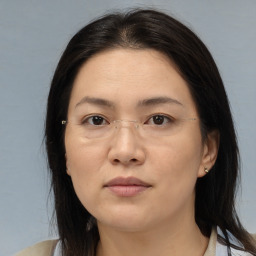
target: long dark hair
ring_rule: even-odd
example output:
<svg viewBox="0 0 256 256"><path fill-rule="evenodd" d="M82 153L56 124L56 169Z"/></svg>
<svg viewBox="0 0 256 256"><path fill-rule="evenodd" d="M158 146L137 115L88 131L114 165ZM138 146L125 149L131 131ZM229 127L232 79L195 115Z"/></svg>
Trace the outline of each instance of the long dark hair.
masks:
<svg viewBox="0 0 256 256"><path fill-rule="evenodd" d="M195 217L202 234L209 237L212 228L218 226L225 236L222 240L219 236L219 241L226 244L230 254L230 246L233 246L228 239L227 230L233 234L242 244L243 248L256 256L256 250L250 236L242 226L237 215L234 204L235 200L237 181L239 177L239 153L229 104L223 83L213 58L204 44L192 31L175 19L161 12L153 10L135 10L125 13L112 13L94 21L80 30L69 42L59 62L52 80L48 101L45 133L49 167L52 179L52 189L54 193L57 223L60 239L62 243L62 252L64 256L79 255L94 255L99 237L97 226L94 219L83 206L77 197L70 178L66 173L64 135L65 129L60 122L67 119L67 111L73 82L81 65L94 55L107 49L120 48L145 49L154 49L169 57L176 65L180 73L188 85L196 105L200 117L202 137L206 138L208 133L215 129L219 132L220 142L217 160L211 171L203 178L198 179L196 186Z"/></svg>

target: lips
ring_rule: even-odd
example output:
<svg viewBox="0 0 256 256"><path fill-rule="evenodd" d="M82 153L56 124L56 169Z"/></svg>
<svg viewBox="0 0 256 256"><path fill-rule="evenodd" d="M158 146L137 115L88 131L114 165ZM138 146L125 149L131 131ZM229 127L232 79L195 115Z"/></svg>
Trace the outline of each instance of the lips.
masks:
<svg viewBox="0 0 256 256"><path fill-rule="evenodd" d="M151 185L137 178L133 177L118 177L109 181L104 187L105 188L109 189L111 192L118 196L124 197L128 197L135 196L143 192L152 187Z"/></svg>

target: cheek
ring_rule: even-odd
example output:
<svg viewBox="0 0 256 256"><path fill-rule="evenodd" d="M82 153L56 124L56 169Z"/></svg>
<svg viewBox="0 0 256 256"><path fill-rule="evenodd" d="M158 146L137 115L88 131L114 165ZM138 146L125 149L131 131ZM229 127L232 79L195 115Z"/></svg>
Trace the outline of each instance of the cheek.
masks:
<svg viewBox="0 0 256 256"><path fill-rule="evenodd" d="M71 176L79 175L90 175L90 173L94 173L96 169L98 169L101 163L105 160L105 155L102 147L94 145L96 143L91 142L86 139L76 135L71 128L66 130L65 140L66 156L67 164L71 172Z"/></svg>
<svg viewBox="0 0 256 256"><path fill-rule="evenodd" d="M152 159L150 164L154 167L155 176L165 184L164 189L172 190L176 190L176 193L184 193L186 189L188 191L193 191L197 178L198 173L202 158L202 150L201 137L200 133L194 133L194 136L188 136L180 137L176 139L172 138L168 144L167 142L165 147L156 147L151 150L151 155L148 159Z"/></svg>
<svg viewBox="0 0 256 256"><path fill-rule="evenodd" d="M85 146L85 144L83 141L79 141L74 138L70 137L66 137L66 153L67 163L69 170L69 174L71 177L75 191L78 197L85 207L90 199L90 198L94 198L95 194L99 189L102 185L101 179L102 181L101 167L106 158L105 154L102 147Z"/></svg>

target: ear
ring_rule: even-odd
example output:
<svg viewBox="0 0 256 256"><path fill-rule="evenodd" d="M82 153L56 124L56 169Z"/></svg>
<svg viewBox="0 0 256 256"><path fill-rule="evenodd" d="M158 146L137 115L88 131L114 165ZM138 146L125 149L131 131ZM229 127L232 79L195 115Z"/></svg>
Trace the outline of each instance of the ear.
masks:
<svg viewBox="0 0 256 256"><path fill-rule="evenodd" d="M201 163L198 173L198 177L202 177L207 174L213 166L214 165L217 158L219 146L219 132L216 130L213 131L207 134L207 138L205 139L203 147L203 151Z"/></svg>

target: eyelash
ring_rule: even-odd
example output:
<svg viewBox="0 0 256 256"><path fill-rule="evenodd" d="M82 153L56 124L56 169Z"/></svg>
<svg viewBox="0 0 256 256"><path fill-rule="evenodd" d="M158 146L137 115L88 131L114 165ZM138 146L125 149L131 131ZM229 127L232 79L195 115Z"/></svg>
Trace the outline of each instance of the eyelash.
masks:
<svg viewBox="0 0 256 256"><path fill-rule="evenodd" d="M83 119L81 123L81 124L86 125L93 125L97 126L109 124L110 123L107 119L107 118L101 115L97 114L93 114L93 115L88 116ZM163 124L162 123L158 125L163 125L167 123L171 123L175 121L176 120L172 117L168 115L160 113L157 113L152 115L142 124L146 124L149 123L150 119L154 118L155 117L160 117L164 119L165 120ZM93 120L91 123L89 122L90 118L96 118L94 117L101 118L105 123L106 124L101 124L97 125L93 124ZM156 123L155 125L157 125Z"/></svg>

